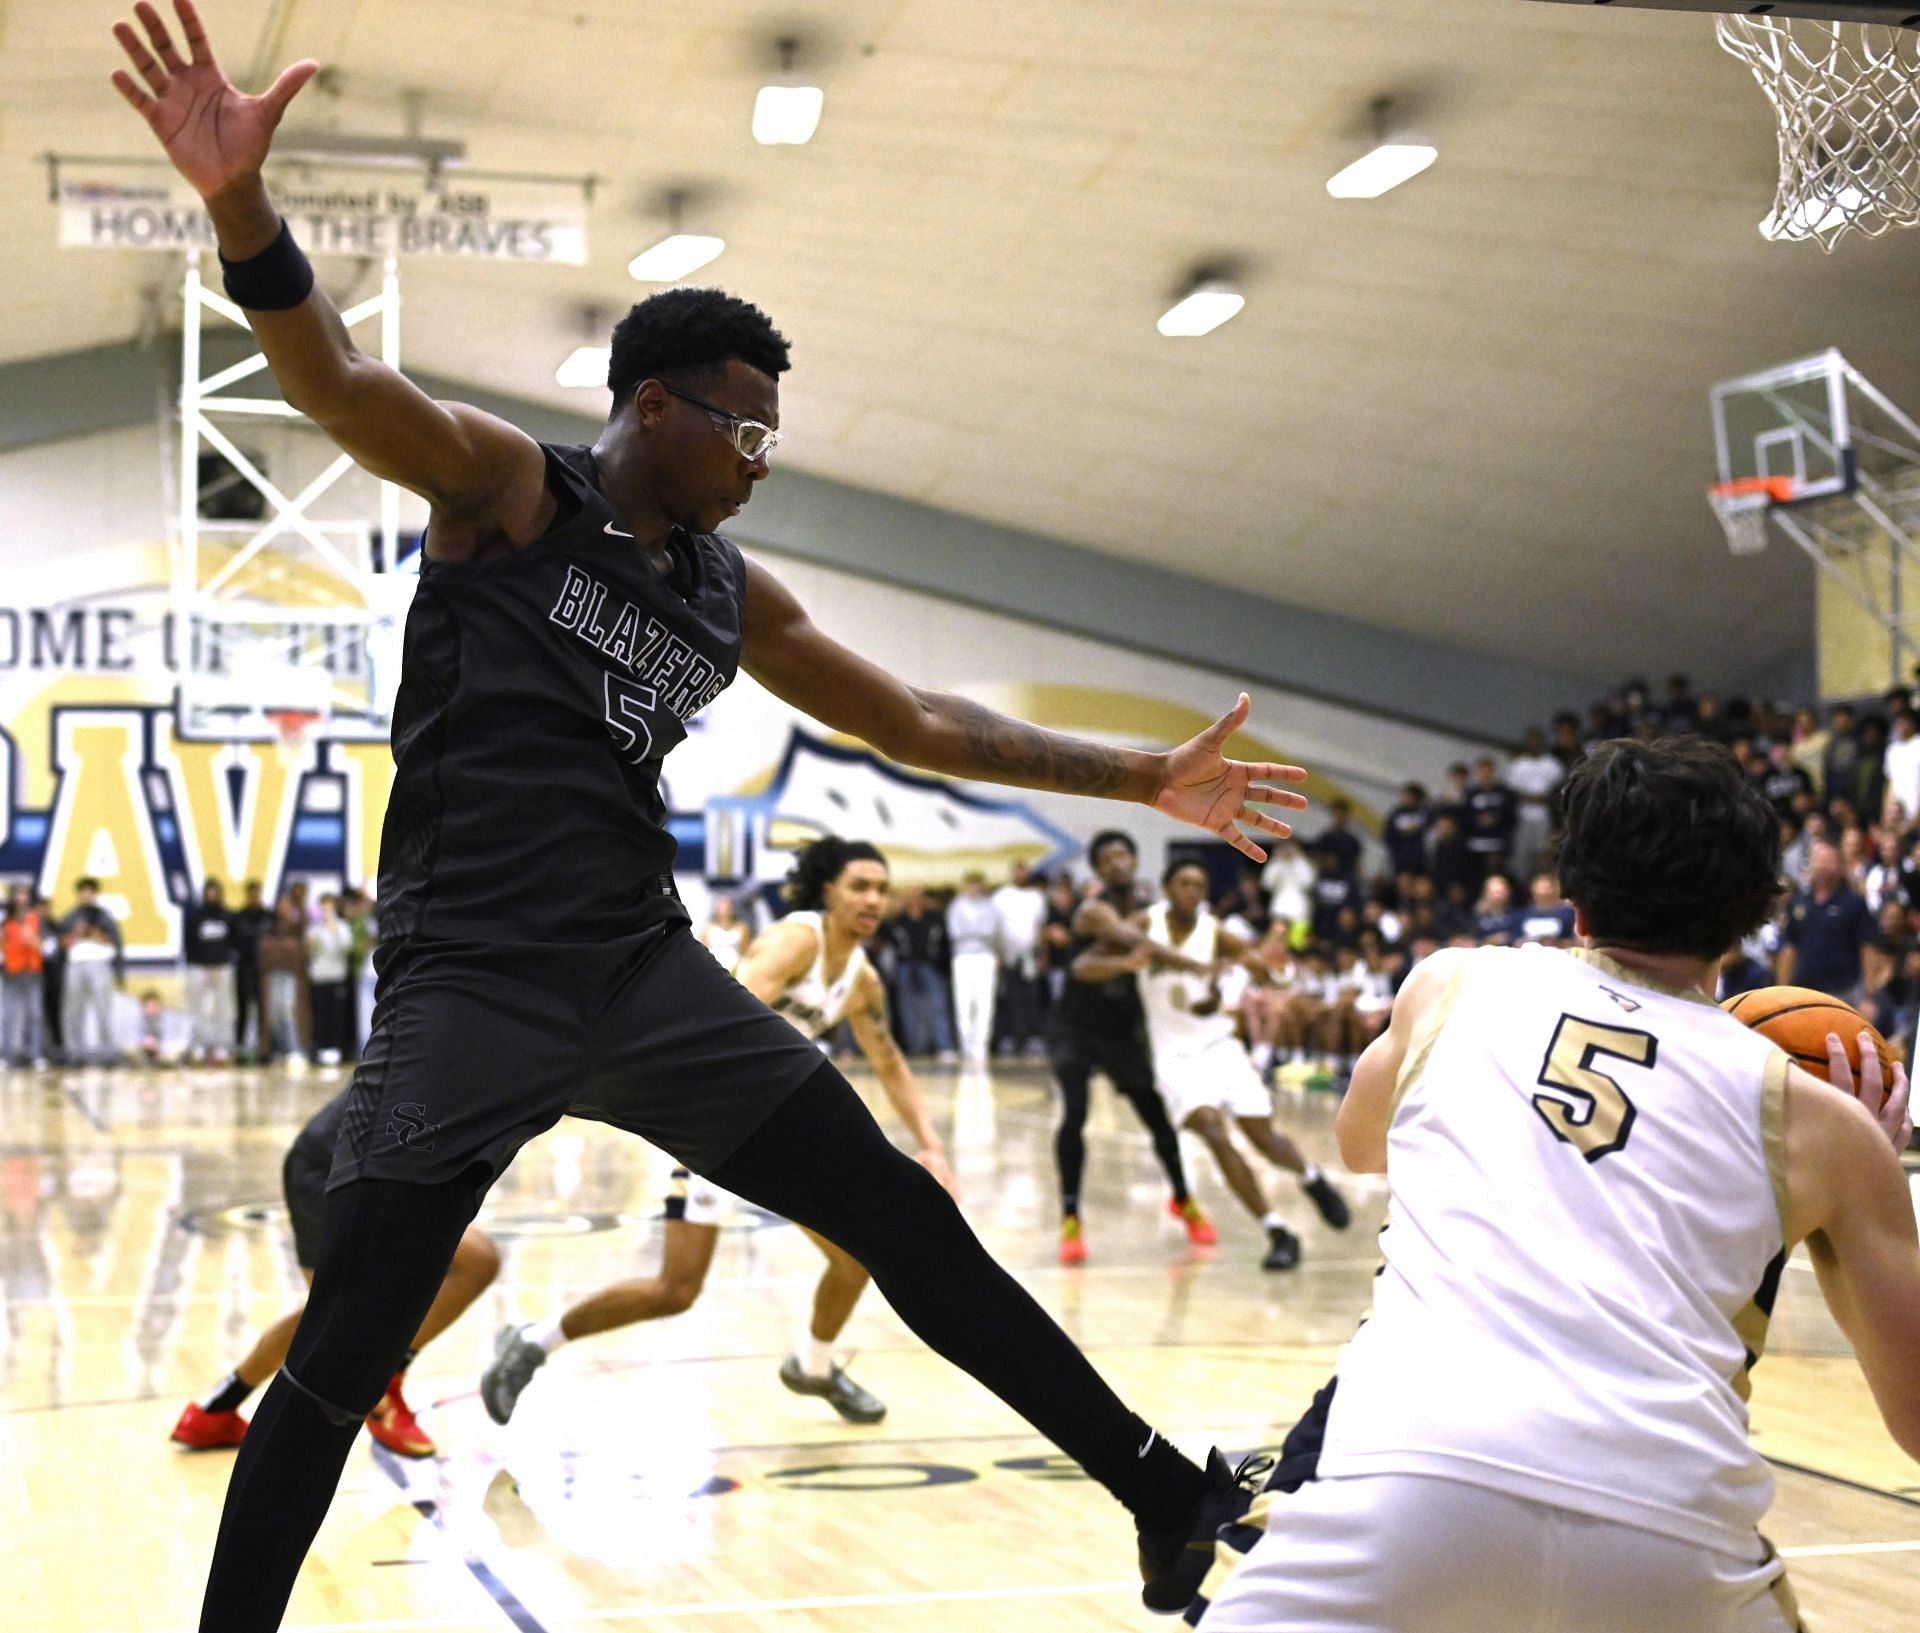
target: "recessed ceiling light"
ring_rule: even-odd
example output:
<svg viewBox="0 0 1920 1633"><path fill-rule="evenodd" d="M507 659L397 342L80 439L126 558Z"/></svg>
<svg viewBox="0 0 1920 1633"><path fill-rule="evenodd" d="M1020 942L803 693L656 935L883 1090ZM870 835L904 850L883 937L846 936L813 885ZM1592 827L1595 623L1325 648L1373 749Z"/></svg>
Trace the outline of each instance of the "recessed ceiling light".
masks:
<svg viewBox="0 0 1920 1633"><path fill-rule="evenodd" d="M1370 199L1378 197L1431 167L1437 159L1437 149L1425 145L1384 143L1334 176L1326 185L1331 196L1343 199Z"/></svg>
<svg viewBox="0 0 1920 1633"><path fill-rule="evenodd" d="M563 387L606 389L611 348L607 346L582 345L578 347L560 364L555 373L556 382Z"/></svg>
<svg viewBox="0 0 1920 1633"><path fill-rule="evenodd" d="M756 97L751 129L755 140L764 145L801 145L810 140L819 125L824 103L824 92L820 87L769 83L761 88Z"/></svg>
<svg viewBox="0 0 1920 1633"><path fill-rule="evenodd" d="M714 236L674 232L638 255L629 263L628 271L635 280L651 282L674 282L710 263L720 255L725 247L724 239Z"/></svg>
<svg viewBox="0 0 1920 1633"><path fill-rule="evenodd" d="M1191 292L1162 315L1157 324L1159 334L1170 337L1195 337L1207 334L1235 316L1246 305L1244 296L1227 283L1217 280L1208 280L1197 285Z"/></svg>

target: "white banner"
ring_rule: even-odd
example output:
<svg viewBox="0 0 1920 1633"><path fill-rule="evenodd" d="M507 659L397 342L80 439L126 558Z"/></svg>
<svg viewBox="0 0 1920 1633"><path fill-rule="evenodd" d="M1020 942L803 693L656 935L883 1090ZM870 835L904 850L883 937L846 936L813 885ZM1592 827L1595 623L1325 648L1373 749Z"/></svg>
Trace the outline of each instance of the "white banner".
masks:
<svg viewBox="0 0 1920 1633"><path fill-rule="evenodd" d="M576 193L519 183L466 186L451 182L440 192L411 185L273 186L273 199L310 255L430 257L579 264L587 262L586 201ZM63 180L58 204L61 247L177 252L216 247L212 225L199 198L179 183Z"/></svg>

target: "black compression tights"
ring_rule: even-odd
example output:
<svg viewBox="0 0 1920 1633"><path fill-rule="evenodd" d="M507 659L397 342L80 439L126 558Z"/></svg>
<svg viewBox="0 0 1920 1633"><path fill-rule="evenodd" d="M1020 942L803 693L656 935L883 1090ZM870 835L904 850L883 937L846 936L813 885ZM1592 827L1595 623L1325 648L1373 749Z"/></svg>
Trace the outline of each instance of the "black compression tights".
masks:
<svg viewBox="0 0 1920 1633"><path fill-rule="evenodd" d="M1150 1524L1164 1527L1182 1519L1201 1490L1201 1474L1123 1404L1054 1322L984 1250L949 1197L925 1170L894 1148L838 1070L826 1062L711 1176L716 1183L833 1241L865 1266L896 1312L928 1345L978 1379ZM363 1415L373 1407L434 1296L478 1199L475 1184L466 1178L431 1187L364 1179L332 1193L314 1284L288 1360L254 1417L233 1472L202 1613L202 1633L269 1633L278 1626L297 1571L325 1512Z"/></svg>
<svg viewBox="0 0 1920 1633"><path fill-rule="evenodd" d="M1089 1113L1092 1066L1083 1059L1055 1060L1054 1075L1062 1096L1061 1118L1055 1136L1055 1151L1061 1186L1062 1213L1071 1216L1078 1216L1086 1158L1084 1127ZM1169 1180L1175 1200L1184 1204L1189 1195L1177 1132L1171 1124L1162 1099L1151 1083L1114 1080L1116 1091L1128 1100L1152 1139L1154 1151Z"/></svg>

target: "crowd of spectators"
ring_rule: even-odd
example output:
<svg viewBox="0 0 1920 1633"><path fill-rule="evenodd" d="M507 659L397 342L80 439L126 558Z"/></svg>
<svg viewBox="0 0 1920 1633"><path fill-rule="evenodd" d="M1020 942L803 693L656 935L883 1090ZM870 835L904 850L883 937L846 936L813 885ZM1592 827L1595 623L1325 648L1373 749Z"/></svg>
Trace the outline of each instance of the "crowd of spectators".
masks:
<svg viewBox="0 0 1920 1633"><path fill-rule="evenodd" d="M337 1066L358 1057L372 1019L372 959L378 931L371 898L355 887L314 897L306 881L294 881L269 908L257 880L245 884L241 905L230 907L223 883L211 878L182 914L182 1002L171 1006L153 986L128 995L122 928L91 877L75 881L73 906L63 915L23 884L11 887L0 937L0 1063L31 1068L109 1064L132 1058L157 1063L219 1064L276 1060Z"/></svg>

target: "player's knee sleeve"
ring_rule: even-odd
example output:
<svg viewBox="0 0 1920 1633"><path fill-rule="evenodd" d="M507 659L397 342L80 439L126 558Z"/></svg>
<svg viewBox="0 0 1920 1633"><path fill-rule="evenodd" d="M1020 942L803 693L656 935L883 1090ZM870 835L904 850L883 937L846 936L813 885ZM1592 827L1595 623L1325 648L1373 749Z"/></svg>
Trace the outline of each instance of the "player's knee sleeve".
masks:
<svg viewBox="0 0 1920 1633"><path fill-rule="evenodd" d="M282 1366L281 1377L290 1387L314 1406L334 1426L342 1428L357 1427L378 1402L378 1394L365 1407L358 1410L337 1405L303 1383L288 1367Z"/></svg>

